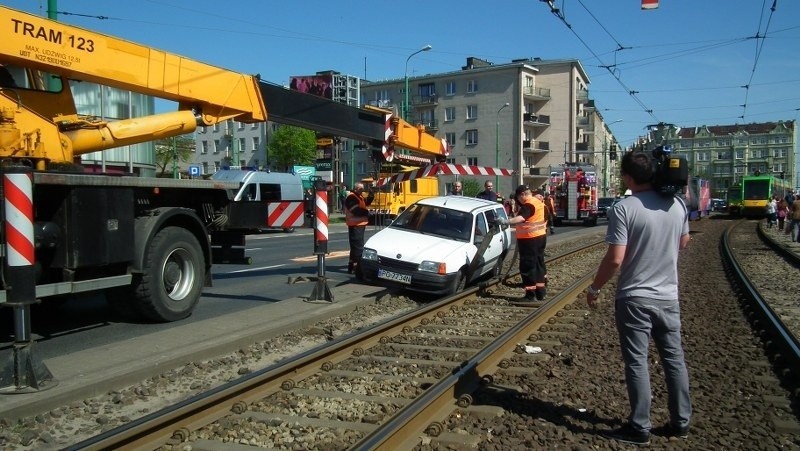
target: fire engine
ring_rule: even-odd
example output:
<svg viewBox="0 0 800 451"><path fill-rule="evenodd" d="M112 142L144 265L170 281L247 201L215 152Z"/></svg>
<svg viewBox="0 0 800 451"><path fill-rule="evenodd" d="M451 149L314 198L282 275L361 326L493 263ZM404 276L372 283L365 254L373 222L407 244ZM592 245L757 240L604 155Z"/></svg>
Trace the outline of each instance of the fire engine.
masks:
<svg viewBox="0 0 800 451"><path fill-rule="evenodd" d="M559 226L566 222L580 222L587 226L593 226L597 224L598 212L597 182L595 166L571 164L567 163L559 170L551 172L549 182L549 192L554 201L555 213L554 225Z"/></svg>

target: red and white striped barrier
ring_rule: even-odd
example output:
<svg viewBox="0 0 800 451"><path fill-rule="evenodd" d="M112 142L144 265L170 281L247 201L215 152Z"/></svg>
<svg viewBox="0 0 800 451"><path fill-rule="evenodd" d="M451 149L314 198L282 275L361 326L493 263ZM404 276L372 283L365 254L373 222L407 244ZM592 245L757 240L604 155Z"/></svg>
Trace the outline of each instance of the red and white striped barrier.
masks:
<svg viewBox="0 0 800 451"><path fill-rule="evenodd" d="M7 259L7 264L12 267L25 266L31 266L35 264L33 214L32 173L4 173L3 178L3 185L5 200L5 228Z"/></svg>
<svg viewBox="0 0 800 451"><path fill-rule="evenodd" d="M402 172L388 178L382 178L377 181L377 187L387 183L397 183L418 178L442 175L456 175L489 176L510 176L514 174L514 171L502 168L485 167L454 164L438 163L420 169L415 171Z"/></svg>
<svg viewBox="0 0 800 451"><path fill-rule="evenodd" d="M272 202L268 204L268 214L266 226L271 227L281 228L302 227L304 223L304 201L284 201L282 202Z"/></svg>
<svg viewBox="0 0 800 451"><path fill-rule="evenodd" d="M315 225L315 253L327 253L328 233L329 216L328 215L328 195L327 191L317 189L315 199L315 216L316 220Z"/></svg>

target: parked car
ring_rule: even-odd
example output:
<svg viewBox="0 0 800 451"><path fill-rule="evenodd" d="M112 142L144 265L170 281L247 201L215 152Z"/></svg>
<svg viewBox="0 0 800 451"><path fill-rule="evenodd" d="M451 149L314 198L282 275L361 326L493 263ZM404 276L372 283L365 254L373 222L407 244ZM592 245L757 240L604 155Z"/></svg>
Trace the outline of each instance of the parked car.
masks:
<svg viewBox="0 0 800 451"><path fill-rule="evenodd" d="M719 211L723 212L727 211L727 201L724 199L715 198L713 199L712 200L712 210L715 211Z"/></svg>
<svg viewBox="0 0 800 451"><path fill-rule="evenodd" d="M432 294L454 294L480 279L500 275L503 263L511 246L511 235L506 213L502 205L481 199L456 196L441 196L420 200L406 209L387 227L371 237L365 244L360 267L365 281Z"/></svg>
<svg viewBox="0 0 800 451"><path fill-rule="evenodd" d="M613 205L615 198L613 197L602 197L598 199L598 217L604 218L607 217L607 210Z"/></svg>

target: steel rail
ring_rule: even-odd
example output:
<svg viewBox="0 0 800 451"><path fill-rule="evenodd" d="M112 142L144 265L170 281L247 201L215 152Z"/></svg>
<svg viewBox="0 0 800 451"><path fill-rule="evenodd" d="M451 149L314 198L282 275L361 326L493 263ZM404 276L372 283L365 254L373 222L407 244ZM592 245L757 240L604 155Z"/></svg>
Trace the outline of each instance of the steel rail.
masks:
<svg viewBox="0 0 800 451"><path fill-rule="evenodd" d="M468 360L462 363L458 370L435 384L350 449L357 450L388 450L411 449L423 434L435 436L444 430L443 422L449 414L458 407L467 407L471 402L470 393L474 392L485 378L497 371L500 362L513 352L518 343L526 341L531 332L547 322L575 300L578 294L583 293L594 275L593 269L541 306L533 310L529 315L490 343Z"/></svg>
<svg viewBox="0 0 800 451"><path fill-rule="evenodd" d="M398 335L428 321L429 317L445 312L465 303L481 290L489 290L501 283L501 279L495 279L491 282L470 288L453 296L446 297L309 350L288 361L277 363L105 432L66 448L66 450L99 450L154 449L171 440L184 441L190 433L228 415L246 411L249 404L279 391L292 389L296 383L353 356L361 355L365 349L380 343L388 336ZM542 323L552 316L540 315L533 312L523 322L502 335L507 341L496 340L491 351L480 351L476 356L465 362L458 371L435 384L410 405L419 406L434 399L445 399L440 391L449 391L450 382L456 382L458 396L467 393L466 388L475 388L477 381L469 377L471 372L485 371L488 366L496 366L496 360L487 358L502 349L509 351L508 347L520 340L531 327ZM402 422L393 418L378 436L398 437L410 429L402 428L399 434L390 431ZM549 264L601 244L602 240L548 259ZM542 306L546 311L564 302L565 296L560 294ZM407 420L418 422L421 416L415 414ZM402 408L398 413L403 413L411 410ZM427 394L436 387L435 395ZM579 285L577 281L570 288ZM456 375L458 380L451 380Z"/></svg>
<svg viewBox="0 0 800 451"><path fill-rule="evenodd" d="M727 228L723 236L721 249L728 266L737 280L743 295L755 308L755 314L764 321L766 331L777 340L775 344L785 352L782 356L790 366L796 374L800 374L800 344L797 337L792 334L761 294L755 285L744 271L731 243L731 236L735 228L749 223L745 221L739 221ZM793 253L786 251L782 246L772 246L777 251L781 251L782 255L789 256ZM762 238L766 237L762 233Z"/></svg>

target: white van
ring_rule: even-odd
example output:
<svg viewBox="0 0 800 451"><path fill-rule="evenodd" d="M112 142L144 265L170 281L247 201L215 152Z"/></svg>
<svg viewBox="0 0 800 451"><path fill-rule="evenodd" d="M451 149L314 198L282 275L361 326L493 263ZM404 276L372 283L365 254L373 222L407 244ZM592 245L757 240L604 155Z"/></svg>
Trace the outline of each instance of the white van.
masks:
<svg viewBox="0 0 800 451"><path fill-rule="evenodd" d="M231 203L228 214L230 228L243 228L255 231L261 231L267 229L282 229L286 232L293 232L295 228L303 226L305 219L305 204L302 181L299 175L290 173L266 172L250 170L230 169L216 171L211 180L216 180L239 183L239 189L234 195L235 202Z"/></svg>

